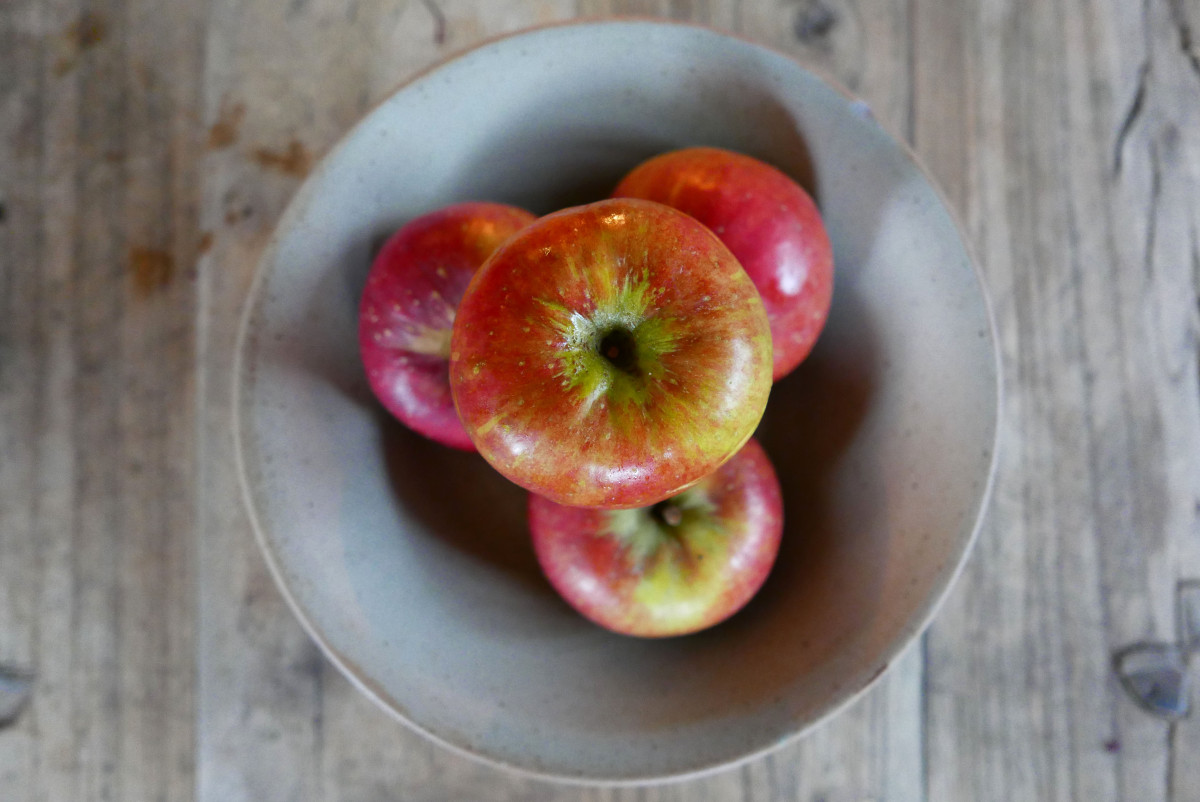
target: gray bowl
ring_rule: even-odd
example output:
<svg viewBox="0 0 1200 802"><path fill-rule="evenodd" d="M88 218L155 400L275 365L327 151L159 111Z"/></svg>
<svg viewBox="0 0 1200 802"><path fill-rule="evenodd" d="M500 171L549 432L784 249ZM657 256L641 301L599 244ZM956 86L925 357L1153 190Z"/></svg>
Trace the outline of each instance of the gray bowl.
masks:
<svg viewBox="0 0 1200 802"><path fill-rule="evenodd" d="M983 285L945 202L907 149L876 124L863 104L776 52L710 30L648 21L612 21L541 28L484 44L421 75L370 112L315 169L294 198L262 260L246 310L235 380L239 469L257 537L281 588L308 631L351 681L392 715L440 743L492 763L545 777L589 782L645 782L711 771L756 756L806 731L859 695L926 626L965 560L985 507L994 465L1000 379L993 326ZM787 521L779 563L758 598L729 621L698 636L646 642L605 632L572 613L540 576L525 530L524 495L476 457L436 446L387 418L367 388L356 350L356 303L374 248L400 224L440 205L471 198L509 202L540 213L605 196L624 172L649 155L695 143L722 146L765 159L795 176L817 198L834 245L837 281L830 323L810 359L774 389L759 435L782 477Z"/></svg>

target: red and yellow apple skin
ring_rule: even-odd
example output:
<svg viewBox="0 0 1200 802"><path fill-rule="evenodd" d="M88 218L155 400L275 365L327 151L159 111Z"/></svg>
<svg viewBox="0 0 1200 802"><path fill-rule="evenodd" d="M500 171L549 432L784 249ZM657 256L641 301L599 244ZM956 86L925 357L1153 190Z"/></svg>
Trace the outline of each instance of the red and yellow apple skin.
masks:
<svg viewBox="0 0 1200 802"><path fill-rule="evenodd" d="M770 320L774 346L773 379L779 380L806 359L824 326L831 306L833 283L833 259L830 241L814 200L794 180L772 166L748 156L717 148L697 147L674 151L654 157L635 168L620 182L612 195L641 198L663 203L691 215L714 231L736 256L759 289Z"/></svg>
<svg viewBox="0 0 1200 802"><path fill-rule="evenodd" d="M474 273L498 246L536 217L525 210L496 203L470 202L448 206L412 220L389 238L372 264L360 302L359 319L360 352L370 386L384 407L408 427L442 444L465 450L475 449L455 412L448 374L451 332L458 304Z"/></svg>
<svg viewBox="0 0 1200 802"><path fill-rule="evenodd" d="M483 457L512 482L560 503L586 507L627 508L651 505L697 482L737 452L753 432L764 411L771 385L770 327L757 290L732 254L708 229L686 215L662 205L637 199L613 199L551 213L523 229L494 253L474 277L460 304L451 339L450 378L454 399L465 428Z"/></svg>
<svg viewBox="0 0 1200 802"><path fill-rule="evenodd" d="M736 456L691 488L652 507L629 510L602 510L565 507L531 493L528 510L533 545L546 578L566 601L588 619L617 633L644 637L665 637L691 633L721 622L742 608L759 590L773 566L779 547L783 522L780 486L768 456L753 438Z"/></svg>

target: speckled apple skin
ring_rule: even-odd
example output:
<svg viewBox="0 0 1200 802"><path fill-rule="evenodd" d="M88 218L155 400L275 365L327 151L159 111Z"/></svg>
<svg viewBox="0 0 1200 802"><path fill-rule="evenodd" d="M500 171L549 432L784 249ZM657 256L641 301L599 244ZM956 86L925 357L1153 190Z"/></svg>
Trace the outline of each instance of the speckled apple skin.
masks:
<svg viewBox="0 0 1200 802"><path fill-rule="evenodd" d="M771 345L769 323L757 290L733 255L709 230L690 217L658 203L615 198L542 216L498 249L474 277L463 298L453 330L449 378L460 417L480 453L506 477L529 490L572 506L627 508L651 505L693 484L735 454L752 434L764 411L771 386ZM635 375L609 368L581 338L597 320L626 327L638 343L639 364Z"/></svg>
<svg viewBox="0 0 1200 802"><path fill-rule="evenodd" d="M617 186L613 195L642 198L663 203L691 215L714 231L742 264L760 292L770 320L774 347L773 379L777 380L788 374L808 356L825 325L832 301L834 264L831 244L816 203L801 186L775 167L746 155L712 147L694 147L663 153L634 168Z"/></svg>
<svg viewBox="0 0 1200 802"><path fill-rule="evenodd" d="M448 378L450 333L459 301L474 274L494 249L536 217L523 209L496 203L466 202L441 208L410 221L387 240L372 264L361 299L359 317L360 353L371 389L388 411L410 428L442 444L464 450L475 449L455 411Z"/></svg>

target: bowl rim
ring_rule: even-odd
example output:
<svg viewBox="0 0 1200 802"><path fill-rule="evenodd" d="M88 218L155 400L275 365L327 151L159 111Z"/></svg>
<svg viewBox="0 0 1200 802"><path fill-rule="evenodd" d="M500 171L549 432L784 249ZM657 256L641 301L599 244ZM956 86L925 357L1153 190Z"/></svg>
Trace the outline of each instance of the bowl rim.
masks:
<svg viewBox="0 0 1200 802"><path fill-rule="evenodd" d="M522 777L584 787L625 787L662 785L706 777L745 765L799 740L858 701L923 637L963 573L990 510L998 469L1004 402L1003 360L994 305L977 255L959 213L908 142L874 116L867 103L821 69L802 63L795 55L745 35L704 24L642 15L579 16L541 23L490 36L440 58L397 83L369 107L314 160L314 166L292 194L255 263L253 277L242 306L234 348L231 389L232 410L231 419L236 473L242 501L261 553L278 590L310 639L353 686L394 720L455 754ZM669 29L688 29L726 39L785 59L792 66L815 77L850 103L867 110L870 119L902 153L932 191L957 233L985 311L995 385L987 475L977 498L969 535L958 543L957 553L936 575L930 589L909 622L880 654L877 667L862 681L834 694L835 701L807 722L776 741L734 755L726 760L662 774L618 776L566 775L515 763L453 742L429 730L409 716L405 708L354 662L334 648L295 597L257 509L246 460L246 425L241 408L247 392L243 385L252 318L260 300L269 264L275 260L285 232L303 209L314 184L313 179L384 104L429 76L462 59L501 42L551 30L632 24Z"/></svg>

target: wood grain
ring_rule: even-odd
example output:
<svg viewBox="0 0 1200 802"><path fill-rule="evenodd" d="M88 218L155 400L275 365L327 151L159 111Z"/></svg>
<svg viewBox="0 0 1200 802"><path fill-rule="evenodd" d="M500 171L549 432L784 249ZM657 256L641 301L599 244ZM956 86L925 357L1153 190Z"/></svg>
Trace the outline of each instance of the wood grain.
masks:
<svg viewBox="0 0 1200 802"><path fill-rule="evenodd" d="M1185 0L964 0L357 0L6 0L0 9L0 662L36 670L33 703L0 736L0 797L6 800L610 800L1110 800L1184 802L1200 799L1200 715L1167 725L1136 709L1114 681L1111 653L1131 643L1174 639L1176 582L1200 575L1200 6ZM368 108L408 76L487 37L549 20L633 13L708 24L781 49L862 95L885 127L908 140L943 188L979 257L994 303L1006 380L1000 468L988 521L965 573L928 635L869 694L806 738L738 769L672 786L612 790L566 787L513 777L436 748L379 712L327 663L291 616L255 548L232 469L230 379L238 318L256 260L284 206L313 162Z"/></svg>
<svg viewBox="0 0 1200 802"><path fill-rule="evenodd" d="M1135 641L1173 638L1172 601L1176 577L1195 574L1197 418L1195 230L1195 165L1197 88L1177 33L1168 32L1171 5L1082 2L1013 7L982 3L966 21L967 49L979 62L967 65L968 220L997 303L1007 383L1003 456L993 513L963 582L928 638L928 719L931 799L1190 799L1196 794L1180 767L1194 765L1194 755L1173 751L1171 728L1134 708L1112 679L1111 652ZM1174 170L1163 166L1170 147Z"/></svg>
<svg viewBox="0 0 1200 802"><path fill-rule="evenodd" d="M6 799L148 799L189 797L193 751L193 588L194 292L189 272L195 256L197 181L194 137L202 31L189 4L162 9L141 0L86 3L13 1L0 10L0 177L0 274L3 278L0 438L6 445L0 484L0 657L36 670L33 703L14 727L0 735L0 782Z"/></svg>

